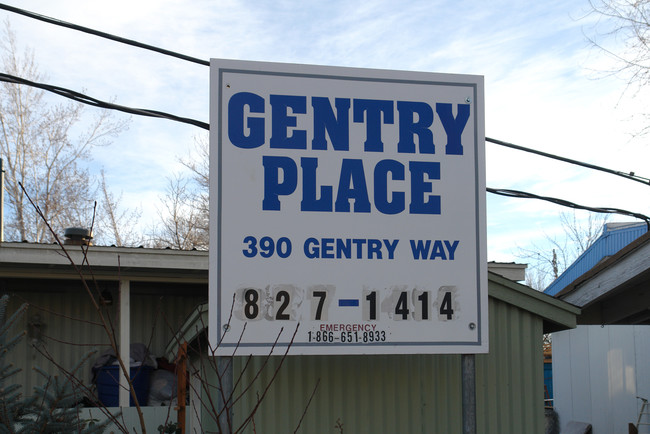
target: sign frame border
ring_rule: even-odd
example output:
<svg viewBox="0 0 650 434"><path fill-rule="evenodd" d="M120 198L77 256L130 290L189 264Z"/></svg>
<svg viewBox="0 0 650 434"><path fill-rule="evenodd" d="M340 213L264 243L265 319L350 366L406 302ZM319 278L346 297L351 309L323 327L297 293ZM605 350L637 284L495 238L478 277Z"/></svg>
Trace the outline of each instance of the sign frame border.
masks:
<svg viewBox="0 0 650 434"><path fill-rule="evenodd" d="M485 108L483 76L473 75L358 68L220 59L210 59L210 180L216 171L217 200L213 198L213 187L210 183L210 216L217 215L210 219L210 246L209 261L209 342L218 355L245 355L245 351L235 354L239 350L258 348L265 349L261 353L268 354L274 349L309 347L325 347L356 348L357 351L341 351L336 354L391 354L395 352L367 351L358 351L358 348L387 347L413 348L440 347L445 351L422 351L417 354L462 354L487 353L489 348L488 309L487 249L485 167ZM472 105L475 111L474 120L474 191L476 235L475 248L477 253L475 270L477 322L477 341L458 342L448 341L349 343L333 342L244 342L226 343L222 342L227 321L222 316L221 265L222 194L223 182L222 176L223 118L219 113L223 105L222 95L223 77L225 73L370 82L466 87L472 90ZM217 137L217 155L213 155L213 136ZM413 78L395 78L397 74ZM308 355L322 354L318 352L307 352Z"/></svg>

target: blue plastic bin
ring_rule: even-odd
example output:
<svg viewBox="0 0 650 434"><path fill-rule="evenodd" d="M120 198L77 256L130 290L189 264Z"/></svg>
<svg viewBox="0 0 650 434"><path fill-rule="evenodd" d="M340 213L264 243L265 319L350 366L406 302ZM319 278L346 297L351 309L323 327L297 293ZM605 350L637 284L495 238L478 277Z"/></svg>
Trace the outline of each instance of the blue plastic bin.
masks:
<svg viewBox="0 0 650 434"><path fill-rule="evenodd" d="M119 378L120 368L117 364L101 367L97 373L96 381L98 397L101 403L106 407L119 407ZM147 405L149 390L151 366L130 366L130 375L138 401L141 406ZM133 398L130 395L129 406L134 406Z"/></svg>

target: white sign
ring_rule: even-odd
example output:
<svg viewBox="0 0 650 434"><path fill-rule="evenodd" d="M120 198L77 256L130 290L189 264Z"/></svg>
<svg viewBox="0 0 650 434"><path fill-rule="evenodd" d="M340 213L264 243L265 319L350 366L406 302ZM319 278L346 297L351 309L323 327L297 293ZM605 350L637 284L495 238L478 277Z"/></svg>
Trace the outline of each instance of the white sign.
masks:
<svg viewBox="0 0 650 434"><path fill-rule="evenodd" d="M471 76L220 60L211 60L210 213L210 340L218 355L281 354L289 348L289 354L480 353L488 351L483 77Z"/></svg>

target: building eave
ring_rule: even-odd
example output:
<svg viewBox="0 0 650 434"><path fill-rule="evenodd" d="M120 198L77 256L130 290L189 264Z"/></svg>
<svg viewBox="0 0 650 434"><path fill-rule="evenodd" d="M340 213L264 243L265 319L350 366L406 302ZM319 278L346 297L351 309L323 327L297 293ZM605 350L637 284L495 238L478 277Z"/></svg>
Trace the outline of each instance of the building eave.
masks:
<svg viewBox="0 0 650 434"><path fill-rule="evenodd" d="M578 307L526 286L505 278L497 274L489 272L489 296L495 298L533 313L541 317L544 322L544 332L548 333L576 327L577 317L581 311Z"/></svg>
<svg viewBox="0 0 650 434"><path fill-rule="evenodd" d="M650 231L629 244L614 255L602 261L558 293L556 297L582 308L583 313L579 319L579 324L650 324L650 292L647 288L650 277Z"/></svg>
<svg viewBox="0 0 650 434"><path fill-rule="evenodd" d="M155 249L91 246L87 248L79 246L61 246L56 244L6 243L0 243L0 277L8 278L76 279L82 274L86 277L107 280L121 280L169 282L208 283L208 251L182 251L167 249Z"/></svg>

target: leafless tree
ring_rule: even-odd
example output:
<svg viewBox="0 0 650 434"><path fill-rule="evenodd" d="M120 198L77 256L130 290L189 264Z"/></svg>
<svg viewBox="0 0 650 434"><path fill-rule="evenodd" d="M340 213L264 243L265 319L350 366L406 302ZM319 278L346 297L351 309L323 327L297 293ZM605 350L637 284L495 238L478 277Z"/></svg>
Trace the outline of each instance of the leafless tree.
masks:
<svg viewBox="0 0 650 434"><path fill-rule="evenodd" d="M599 17L591 33L587 37L593 45L613 59L614 64L606 73L623 78L627 84L624 92L629 95L635 97L640 95L642 90L650 83L650 0L589 0L591 12ZM641 135L650 133L650 127L647 121L650 120L650 113L645 112L638 115L645 117L645 126L634 133Z"/></svg>
<svg viewBox="0 0 650 434"><path fill-rule="evenodd" d="M169 247L184 250L195 249L204 250L208 248L209 238L209 200L208 145L207 138L197 138L193 152L187 158L179 160L190 170L190 175L177 174L168 180L167 192L161 199L161 207L159 211L160 222L152 231L151 241L152 247Z"/></svg>
<svg viewBox="0 0 650 434"><path fill-rule="evenodd" d="M197 229L197 233L196 237L200 240L201 247L207 248L208 244L209 235L209 143L207 135L203 135L195 137L195 144L193 149L187 158L179 160L190 170L191 181L194 187L191 193L193 206L196 210Z"/></svg>
<svg viewBox="0 0 650 434"><path fill-rule="evenodd" d="M545 244L534 244L526 248L519 248L518 257L528 262L528 267L526 279L526 284L538 290L543 290L554 280L584 252L593 244L602 232L603 225L608 221L609 215L589 213L585 219L580 219L575 211L571 213L561 213L559 217L564 234L558 236L544 235Z"/></svg>
<svg viewBox="0 0 650 434"><path fill-rule="evenodd" d="M203 229L203 220L199 210L194 201L195 196L191 189L191 180L178 174L168 179L167 193L161 199L161 206L158 210L159 222L152 230L151 243L152 247L162 248L167 247L180 250L207 249L207 235Z"/></svg>
<svg viewBox="0 0 650 434"><path fill-rule="evenodd" d="M209 198L208 194L209 188L209 144L207 136L204 135L195 137L195 145L192 151L187 158L181 158L180 162L190 170L192 179L199 188L196 194L201 212L207 216L208 212L208 206Z"/></svg>
<svg viewBox="0 0 650 434"><path fill-rule="evenodd" d="M0 157L4 162L7 213L6 217L7 239L49 242L52 238L43 221L27 203L20 185L28 190L48 221L58 230L68 226L81 225L88 226L93 216L96 190L93 178L84 164L88 161L93 147L107 145L109 138L114 137L126 127L126 121L115 121L107 111L98 111L93 120L85 116L83 104L73 102L52 104L45 98L44 91L31 87L3 82L0 86ZM14 33L7 21L0 46L4 72L34 81L45 81L39 72L31 49L20 54Z"/></svg>
<svg viewBox="0 0 650 434"><path fill-rule="evenodd" d="M119 247L131 247L143 245L145 242L144 238L138 227L138 223L142 213L141 209L122 209L120 206L121 196L116 198L109 190L106 183L104 171L102 169L101 174L100 185L101 197L99 217L99 225L102 231L102 241L106 244L113 244Z"/></svg>
<svg viewBox="0 0 650 434"><path fill-rule="evenodd" d="M596 34L590 38L591 42L616 60L618 67L614 72L626 74L630 84L647 85L650 79L650 0L590 0L591 11L601 17L595 29ZM622 43L622 48L616 47L617 43Z"/></svg>

